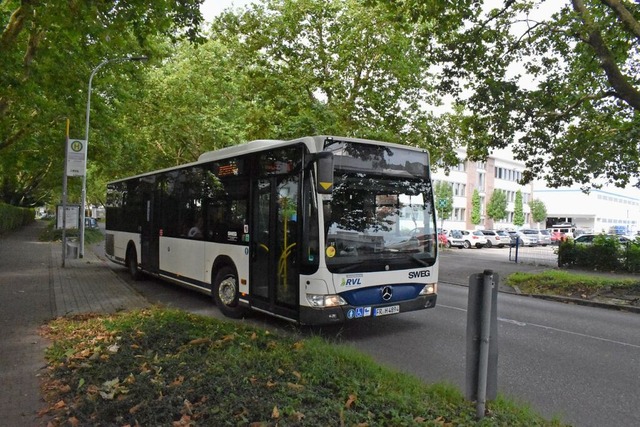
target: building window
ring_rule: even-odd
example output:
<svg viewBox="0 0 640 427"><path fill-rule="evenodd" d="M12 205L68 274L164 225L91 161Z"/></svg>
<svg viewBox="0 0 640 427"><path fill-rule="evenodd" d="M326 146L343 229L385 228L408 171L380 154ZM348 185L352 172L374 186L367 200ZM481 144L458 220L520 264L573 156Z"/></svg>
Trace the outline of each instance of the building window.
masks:
<svg viewBox="0 0 640 427"><path fill-rule="evenodd" d="M464 208L454 208L454 209L450 218L448 219L455 221L465 221L465 217L466 209Z"/></svg>
<svg viewBox="0 0 640 427"><path fill-rule="evenodd" d="M478 191L483 192L485 191L485 175L484 171L479 171L477 175L477 184L476 189L477 187Z"/></svg>
<svg viewBox="0 0 640 427"><path fill-rule="evenodd" d="M454 197L455 196L464 197L466 194L466 184L462 183L452 183L452 188Z"/></svg>
<svg viewBox="0 0 640 427"><path fill-rule="evenodd" d="M452 167L452 170L455 171L465 172L466 170L465 164L464 162L460 162L457 166Z"/></svg>

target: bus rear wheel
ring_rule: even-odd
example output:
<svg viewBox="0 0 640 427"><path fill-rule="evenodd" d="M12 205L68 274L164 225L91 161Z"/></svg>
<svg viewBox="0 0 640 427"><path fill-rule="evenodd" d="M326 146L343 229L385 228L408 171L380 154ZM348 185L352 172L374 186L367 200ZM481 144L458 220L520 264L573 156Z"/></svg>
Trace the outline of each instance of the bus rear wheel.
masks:
<svg viewBox="0 0 640 427"><path fill-rule="evenodd" d="M212 292L214 301L222 313L226 316L232 318L241 318L245 315L245 310L239 303L239 297L238 280L234 269L228 266L220 268L215 277Z"/></svg>
<svg viewBox="0 0 640 427"><path fill-rule="evenodd" d="M141 272L138 268L137 258L137 254L136 249L132 247L128 249L126 259L126 265L128 269L130 275L133 280L140 280L141 276Z"/></svg>

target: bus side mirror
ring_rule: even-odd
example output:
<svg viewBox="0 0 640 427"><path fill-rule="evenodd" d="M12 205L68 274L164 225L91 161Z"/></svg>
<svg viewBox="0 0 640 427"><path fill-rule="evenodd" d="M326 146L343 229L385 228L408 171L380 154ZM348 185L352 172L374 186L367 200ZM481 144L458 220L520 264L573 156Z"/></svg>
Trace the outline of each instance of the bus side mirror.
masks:
<svg viewBox="0 0 640 427"><path fill-rule="evenodd" d="M332 194L333 188L333 153L327 152L321 152L316 155L317 167L317 188L319 194Z"/></svg>

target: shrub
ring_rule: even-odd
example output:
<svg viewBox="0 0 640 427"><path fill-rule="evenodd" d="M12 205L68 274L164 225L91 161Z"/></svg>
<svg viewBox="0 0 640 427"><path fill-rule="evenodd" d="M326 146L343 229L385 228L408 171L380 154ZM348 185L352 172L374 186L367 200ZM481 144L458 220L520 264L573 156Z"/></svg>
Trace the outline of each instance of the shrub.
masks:
<svg viewBox="0 0 640 427"><path fill-rule="evenodd" d="M558 258L558 267L568 267L575 266L577 261L577 255L578 249L574 243L570 240L566 240L561 242L557 250Z"/></svg>
<svg viewBox="0 0 640 427"><path fill-rule="evenodd" d="M614 271L621 270L623 267L621 260L623 252L617 236L598 235L594 239L589 252L590 258L589 260L594 269L605 271Z"/></svg>
<svg viewBox="0 0 640 427"><path fill-rule="evenodd" d="M20 227L29 224L35 220L35 210L31 208L18 207L1 203L0 204L0 234Z"/></svg>
<svg viewBox="0 0 640 427"><path fill-rule="evenodd" d="M624 261L625 253L616 236L598 235L594 239L592 244L577 244L573 241L569 241L561 243L558 249L558 267L570 267L572 266L594 270L607 271L617 271L625 269L625 263ZM640 252L639 254L639 266L640 268Z"/></svg>
<svg viewBox="0 0 640 427"><path fill-rule="evenodd" d="M51 220L40 234L39 239L41 241L52 241L57 242L62 241L62 229L55 229L55 220ZM104 237L100 229L85 228L85 244L90 244L97 243L103 240ZM75 228L73 229L67 229L65 234L68 239L79 239L79 229Z"/></svg>
<svg viewBox="0 0 640 427"><path fill-rule="evenodd" d="M625 249L625 261L626 269L631 272L640 272L640 244L636 243L628 243Z"/></svg>

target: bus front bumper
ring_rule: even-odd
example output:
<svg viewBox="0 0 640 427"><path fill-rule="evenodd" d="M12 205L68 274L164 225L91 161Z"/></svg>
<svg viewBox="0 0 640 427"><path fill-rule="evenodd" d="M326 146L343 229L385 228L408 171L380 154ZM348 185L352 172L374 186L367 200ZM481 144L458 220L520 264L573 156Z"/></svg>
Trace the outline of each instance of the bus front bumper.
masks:
<svg viewBox="0 0 640 427"><path fill-rule="evenodd" d="M421 296L413 300L404 301L388 304L382 304L366 306L358 306L344 305L336 307L322 308L300 307L300 315L299 320L300 324L311 325L324 325L340 323L347 321L398 314L435 307L437 298L436 294Z"/></svg>

